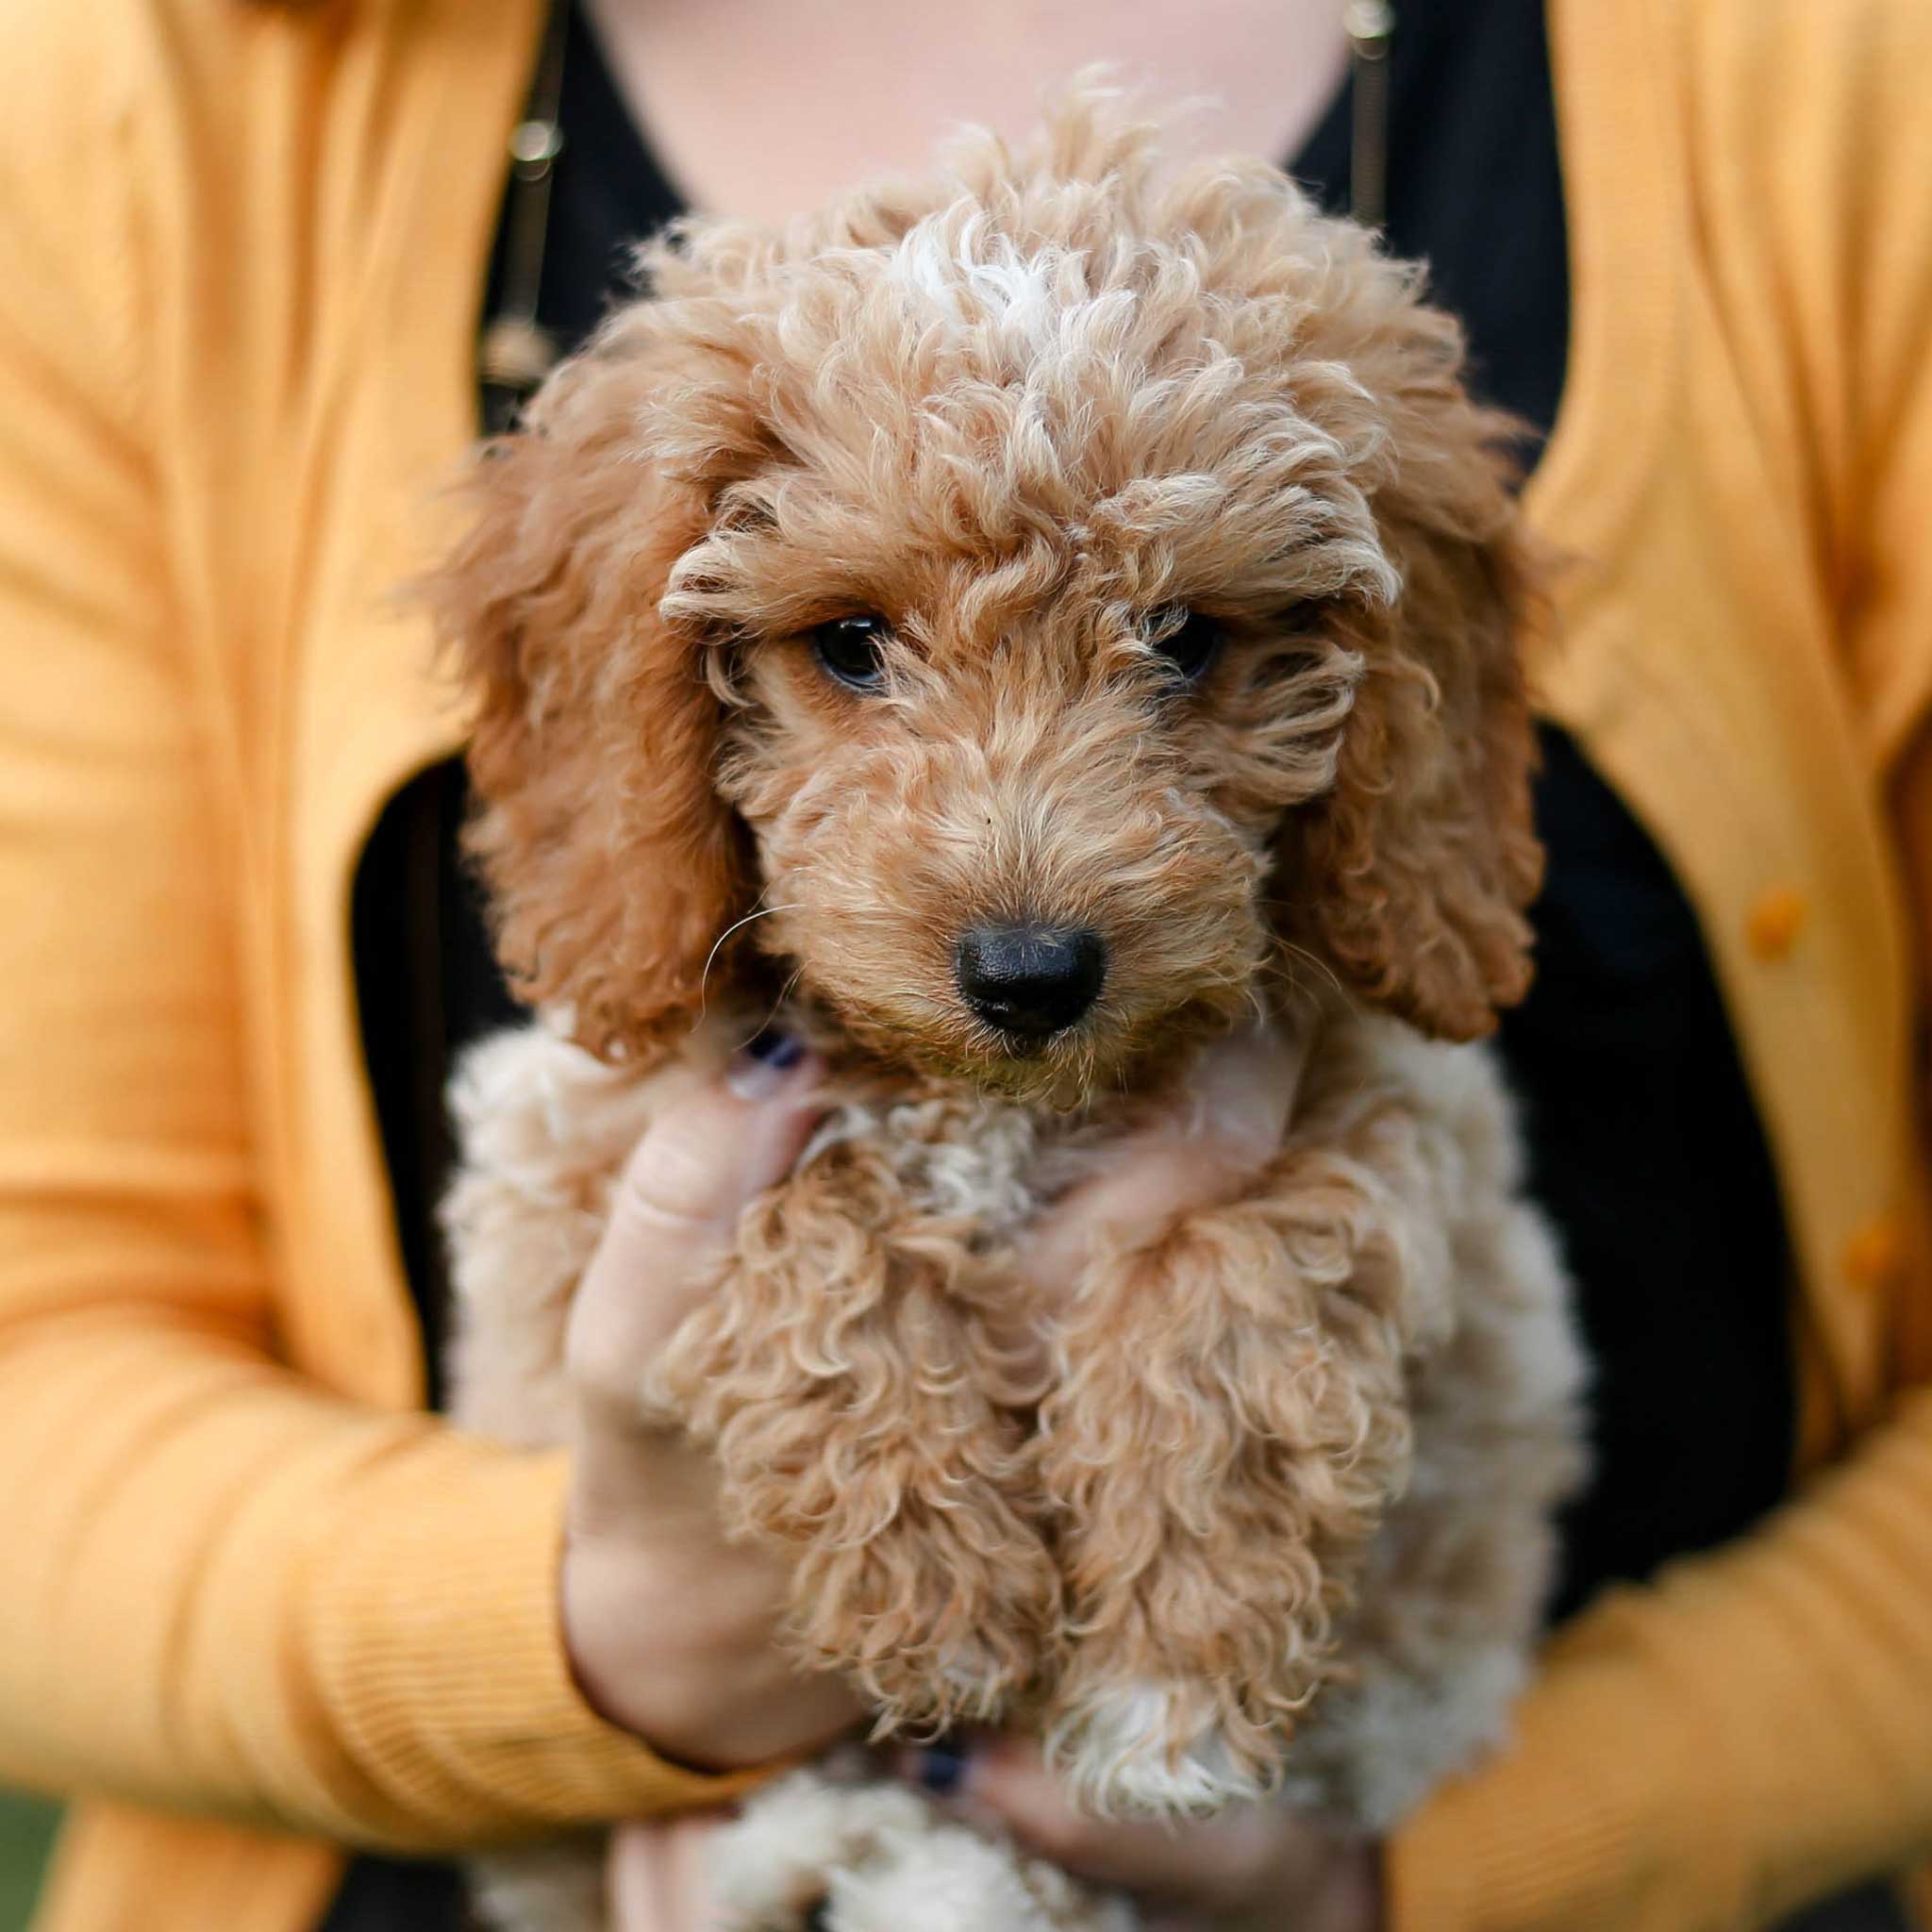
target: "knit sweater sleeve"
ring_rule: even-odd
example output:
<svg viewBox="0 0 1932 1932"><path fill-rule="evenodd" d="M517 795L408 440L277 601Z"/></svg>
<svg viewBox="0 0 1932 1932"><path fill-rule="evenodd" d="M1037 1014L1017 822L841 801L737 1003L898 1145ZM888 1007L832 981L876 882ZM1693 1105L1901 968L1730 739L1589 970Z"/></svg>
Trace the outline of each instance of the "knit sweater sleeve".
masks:
<svg viewBox="0 0 1932 1932"><path fill-rule="evenodd" d="M0 1566L0 1775L57 1790L94 1792L398 1847L449 1846L715 1797L724 1786L670 1769L590 1711L571 1683L555 1610L564 1467L465 1438L426 1417L363 1410L306 1383L278 1358L275 1319L277 1232L257 1175L263 1102L238 958L246 922L230 742L186 639L191 591L171 572L166 463L144 426L142 357L157 319L142 308L152 240L133 208L129 116L146 110L128 71L162 9L49 8L6 0L0 130L0 1494L6 1497L6 1562Z"/></svg>
<svg viewBox="0 0 1932 1932"><path fill-rule="evenodd" d="M1391 1924L1401 1932L1695 1932L1762 1924L1798 1904L1922 1857L1932 1840L1932 1393L1919 1392L1838 1471L1763 1530L1720 1557L1682 1564L1650 1589L1614 1593L1557 1639L1518 1713L1513 1747L1486 1770L1440 1792L1399 1836L1390 1852Z"/></svg>
<svg viewBox="0 0 1932 1932"><path fill-rule="evenodd" d="M1491 1766L1438 1793L1390 1848L1391 1921L1396 1932L1703 1932L1768 1923L1800 1904L1932 1855L1932 1318L1922 1279L1903 1290L1890 1356L1899 1388L1883 1417L1790 1505L1733 1548L1670 1567L1652 1587L1614 1591L1557 1638L1518 1713L1514 1744ZM1702 0L1696 8L1655 8L1657 81L1681 99L1684 155L1702 213L1707 285L1773 452L1753 454L1802 492L1842 653L1848 708L1863 723L1877 786L1890 784L1902 808L1902 871L1914 891L1922 945L1932 930L1932 761L1924 754L1932 681L1932 126L1922 99L1932 60L1932 14L1907 0Z"/></svg>

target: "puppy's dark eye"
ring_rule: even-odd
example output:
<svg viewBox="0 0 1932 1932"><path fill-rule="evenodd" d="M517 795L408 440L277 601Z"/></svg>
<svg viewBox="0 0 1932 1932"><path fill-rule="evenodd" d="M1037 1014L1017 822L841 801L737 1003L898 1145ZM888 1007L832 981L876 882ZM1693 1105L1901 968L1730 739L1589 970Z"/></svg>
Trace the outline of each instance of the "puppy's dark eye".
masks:
<svg viewBox="0 0 1932 1932"><path fill-rule="evenodd" d="M1207 614L1184 608L1168 609L1158 616L1150 641L1154 649L1182 681L1193 682L1206 672L1225 639L1221 623Z"/></svg>
<svg viewBox="0 0 1932 1932"><path fill-rule="evenodd" d="M833 620L815 628L810 634L820 663L840 682L857 690L875 690L884 682L882 645L888 633L885 620L874 613L857 613Z"/></svg>

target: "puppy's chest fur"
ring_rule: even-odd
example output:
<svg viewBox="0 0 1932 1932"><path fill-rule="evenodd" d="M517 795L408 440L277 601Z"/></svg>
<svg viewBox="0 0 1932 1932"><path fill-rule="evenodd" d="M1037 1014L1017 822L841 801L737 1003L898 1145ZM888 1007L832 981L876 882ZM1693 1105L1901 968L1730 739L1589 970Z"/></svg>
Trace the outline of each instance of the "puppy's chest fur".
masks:
<svg viewBox="0 0 1932 1932"><path fill-rule="evenodd" d="M717 1281L666 1344L639 1394L717 1456L727 1524L791 1557L788 1640L802 1659L843 1671L889 1727L1012 1721L1039 1729L1061 1774L1088 1804L1163 1816L1255 1798L1273 1784L1356 1829L1384 1831L1441 1778L1496 1742L1524 1674L1555 1553L1552 1512L1578 1479L1580 1362L1553 1242L1521 1195L1521 1157L1506 1097L1480 1051L1434 1045L1391 1022L1357 1018L1309 1040L1277 1160L1235 1196L1138 1248L1098 1254L1036 1348L1016 1239L1143 1121L1147 1101L1111 1095L1077 1118L835 1060L824 1117L793 1174L749 1208ZM565 1434L564 1340L571 1300L606 1224L626 1156L691 1078L744 1036L719 1025L650 1074L608 1065L537 1024L473 1049L452 1093L463 1158L444 1208L459 1316L451 1383L460 1421L514 1443L553 1443ZM808 1772L758 1798L721 1842L715 1872L741 1893L724 1924L795 1925L796 1873L829 1878L867 1862L874 1797ZM939 1840L943 1821L920 1811L891 1865L914 1901L846 1926L922 1926L937 1865L971 1856L976 1898L1021 1883L1001 1846ZM607 1924L587 1850L580 1909L562 1912L556 1868L502 1868L495 1907L503 1924L589 1932ZM1122 1924L1059 1880L1052 1910L989 1908L972 1922L1065 1932Z"/></svg>
<svg viewBox="0 0 1932 1932"><path fill-rule="evenodd" d="M881 1084L864 1083L836 1105L808 1143L800 1171L850 1162L894 1185L900 1210L958 1225L970 1252L990 1258L1006 1248L1035 1215L1097 1168L1102 1149L1124 1130L1120 1119L1096 1113L1071 1120L994 1097L928 1086L895 1092Z"/></svg>
<svg viewBox="0 0 1932 1932"><path fill-rule="evenodd" d="M459 1305L450 1369L454 1413L465 1424L527 1446L554 1444L565 1436L564 1336L572 1295L605 1225L617 1175L684 1066L722 1058L728 1029L717 1025L692 1043L689 1061L641 1075L599 1060L541 1023L503 1032L468 1053L450 1094L462 1161L441 1210ZM1133 1124L1126 1103L1072 1120L994 1096L844 1068L825 1084L828 1109L787 1187L805 1181L835 1199L841 1216L873 1231L921 1225L988 1266L981 1288L1008 1279L1004 1264L1016 1236L1038 1212L1098 1166L1105 1147Z"/></svg>

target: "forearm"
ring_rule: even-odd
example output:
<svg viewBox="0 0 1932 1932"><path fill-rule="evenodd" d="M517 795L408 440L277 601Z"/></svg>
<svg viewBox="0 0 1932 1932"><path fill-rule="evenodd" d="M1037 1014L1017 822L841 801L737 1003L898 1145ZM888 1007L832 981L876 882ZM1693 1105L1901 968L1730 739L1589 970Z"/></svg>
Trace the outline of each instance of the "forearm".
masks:
<svg viewBox="0 0 1932 1932"><path fill-rule="evenodd" d="M1559 1637L1519 1713L1515 1747L1484 1772L1443 1790L1397 1838L1388 1861L1391 1932L1577 1932L1595 1926L1681 1932L1765 1922L1805 1901L1924 1856L1932 1836L1932 1394L1922 1391L1850 1462L1749 1540L1718 1556L1676 1565L1651 1590L1616 1592Z"/></svg>
<svg viewBox="0 0 1932 1932"><path fill-rule="evenodd" d="M720 1784L671 1769L589 1709L571 1680L558 1627L556 1584L566 1481L560 1457L525 1456L462 1438L428 1419L362 1412L312 1392L244 1347L145 1313L13 1330L0 1357L0 1476L9 1496L9 1587L0 1597L0 1730L7 1775L404 1848L452 1846L715 1798Z"/></svg>

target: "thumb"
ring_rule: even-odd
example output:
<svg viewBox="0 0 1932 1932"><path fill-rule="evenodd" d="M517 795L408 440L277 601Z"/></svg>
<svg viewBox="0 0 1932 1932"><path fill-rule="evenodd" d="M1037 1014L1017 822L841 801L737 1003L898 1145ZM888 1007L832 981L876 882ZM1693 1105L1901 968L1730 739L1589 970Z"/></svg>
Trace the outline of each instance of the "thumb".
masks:
<svg viewBox="0 0 1932 1932"><path fill-rule="evenodd" d="M622 1172L604 1233L572 1307L568 1350L580 1381L635 1388L634 1377L712 1283L714 1264L748 1203L790 1173L824 1109L819 1091L824 1065L792 1038L767 1033L736 1055L721 1074L695 1074L670 1091Z"/></svg>
<svg viewBox="0 0 1932 1932"><path fill-rule="evenodd" d="M796 1038L767 1030L735 1054L720 1074L701 1076L667 1098L627 1162L612 1202L612 1223L631 1223L645 1248L659 1244L662 1236L686 1244L693 1235L728 1235L748 1202L790 1173L824 1108L815 1096L824 1067Z"/></svg>

